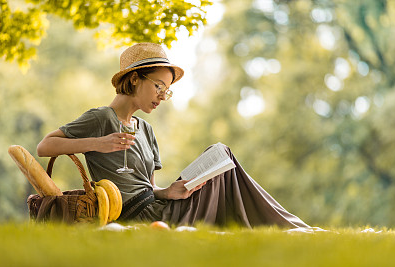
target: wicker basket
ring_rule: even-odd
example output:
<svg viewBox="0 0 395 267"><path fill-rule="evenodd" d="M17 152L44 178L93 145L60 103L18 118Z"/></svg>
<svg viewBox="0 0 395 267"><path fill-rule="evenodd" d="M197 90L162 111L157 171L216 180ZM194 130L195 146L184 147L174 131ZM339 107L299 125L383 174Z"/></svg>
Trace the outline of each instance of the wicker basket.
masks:
<svg viewBox="0 0 395 267"><path fill-rule="evenodd" d="M27 202L31 219L38 221L60 221L68 223L83 222L92 222L96 220L98 208L98 201L84 168L77 156L73 155L68 155L76 165L82 177L84 189L67 191L64 191L62 196L44 196L42 197L37 194L31 195L28 197ZM57 157L52 157L48 163L47 172L51 178L54 163Z"/></svg>

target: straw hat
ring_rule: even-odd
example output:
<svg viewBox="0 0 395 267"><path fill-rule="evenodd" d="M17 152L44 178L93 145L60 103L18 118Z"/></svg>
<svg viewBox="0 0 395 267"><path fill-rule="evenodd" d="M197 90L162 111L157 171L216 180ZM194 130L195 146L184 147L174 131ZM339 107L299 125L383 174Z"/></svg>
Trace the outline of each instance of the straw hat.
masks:
<svg viewBox="0 0 395 267"><path fill-rule="evenodd" d="M131 71L138 69L150 67L159 66L171 67L175 70L175 75L174 79L172 83L176 82L183 76L184 72L181 68L170 63L163 49L159 44L149 43L139 43L132 46L127 49L121 54L120 61L120 71L113 76L112 81L113 85L115 88L122 76Z"/></svg>

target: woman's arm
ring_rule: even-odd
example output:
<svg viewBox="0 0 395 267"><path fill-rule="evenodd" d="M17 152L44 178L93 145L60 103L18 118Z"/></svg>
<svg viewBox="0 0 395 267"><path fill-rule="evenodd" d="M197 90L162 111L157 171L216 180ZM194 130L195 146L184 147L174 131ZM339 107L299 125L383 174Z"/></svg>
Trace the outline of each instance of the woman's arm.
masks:
<svg viewBox="0 0 395 267"><path fill-rule="evenodd" d="M154 173L153 173L150 179L150 182L153 187L153 191L155 196L155 198L160 199L168 199L167 194L167 190L163 188L157 186L155 183Z"/></svg>
<svg viewBox="0 0 395 267"><path fill-rule="evenodd" d="M132 135L124 133L115 133L105 136L101 137L87 138L70 138L66 137L64 133L59 129L50 133L46 136L43 139L37 146L37 152L38 156L43 157L49 157L56 156L64 154L70 154L83 153L91 151L95 151L105 153L107 153L127 149L130 145L134 145L133 140L136 138Z"/></svg>
<svg viewBox="0 0 395 267"><path fill-rule="evenodd" d="M187 190L184 185L189 181L185 180L178 180L174 182L167 188L162 188L158 187L155 183L154 172L151 177L150 181L153 187L154 194L157 199L167 199L171 200L184 199L188 198L193 193L201 188L207 183L205 182L198 186L190 190Z"/></svg>

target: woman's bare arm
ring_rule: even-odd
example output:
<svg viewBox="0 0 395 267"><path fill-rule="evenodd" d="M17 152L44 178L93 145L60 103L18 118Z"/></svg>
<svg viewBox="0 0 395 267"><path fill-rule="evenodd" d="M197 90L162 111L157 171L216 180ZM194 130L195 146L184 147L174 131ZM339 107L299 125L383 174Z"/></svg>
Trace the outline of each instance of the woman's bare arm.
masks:
<svg viewBox="0 0 395 267"><path fill-rule="evenodd" d="M43 139L37 146L37 152L38 156L43 157L49 157L56 156L64 154L70 154L83 153L91 151L95 151L105 153L107 153L127 149L130 145L134 145L133 141L135 138L134 136L126 133L114 133L106 136L94 138L70 138L66 137L64 133L59 129L50 133L46 136Z"/></svg>
<svg viewBox="0 0 395 267"><path fill-rule="evenodd" d="M150 179L150 182L153 187L153 191L156 198L159 199L167 199L167 190L164 188L158 187L155 183L154 173L153 173Z"/></svg>

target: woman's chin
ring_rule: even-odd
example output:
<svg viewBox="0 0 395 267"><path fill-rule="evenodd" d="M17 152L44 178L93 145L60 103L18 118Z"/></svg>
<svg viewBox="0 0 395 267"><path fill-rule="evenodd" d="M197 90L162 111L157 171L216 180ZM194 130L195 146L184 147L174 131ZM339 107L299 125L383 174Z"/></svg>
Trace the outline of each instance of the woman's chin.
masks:
<svg viewBox="0 0 395 267"><path fill-rule="evenodd" d="M148 108L146 109L142 109L143 112L149 114L154 110L152 108Z"/></svg>

